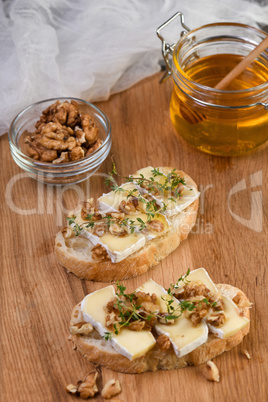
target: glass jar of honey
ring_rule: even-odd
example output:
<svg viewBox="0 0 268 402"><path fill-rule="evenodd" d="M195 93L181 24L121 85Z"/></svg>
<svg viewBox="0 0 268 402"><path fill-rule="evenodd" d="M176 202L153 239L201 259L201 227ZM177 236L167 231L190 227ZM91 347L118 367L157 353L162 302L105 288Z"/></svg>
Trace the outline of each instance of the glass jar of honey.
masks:
<svg viewBox="0 0 268 402"><path fill-rule="evenodd" d="M184 23L183 14L179 12L158 28L157 33L162 42L162 52L167 68L162 81L169 76L173 76L174 86L171 98L170 109L171 120L179 135L196 148L207 153L222 156L229 156L242 155L255 149L268 140L268 49L264 51L238 76L226 87L222 90L213 88L224 77L268 35L264 32L250 26L234 23L221 23L206 25L191 31ZM161 31L179 15L183 29L180 40L175 44L170 45L164 41Z"/></svg>

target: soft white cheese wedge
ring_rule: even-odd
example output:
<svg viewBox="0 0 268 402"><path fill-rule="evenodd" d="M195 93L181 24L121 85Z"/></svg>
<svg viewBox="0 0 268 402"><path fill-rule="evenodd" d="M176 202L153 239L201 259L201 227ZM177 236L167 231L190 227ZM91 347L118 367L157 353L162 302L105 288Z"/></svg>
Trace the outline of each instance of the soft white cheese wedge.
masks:
<svg viewBox="0 0 268 402"><path fill-rule="evenodd" d="M207 272L204 268L198 268L198 269L191 271L187 277L186 280L192 282L200 282L206 285L206 286L210 291L212 296L213 295L219 293L219 291L214 283L211 279ZM184 286L186 284L182 281L181 281L174 287L176 288L180 288Z"/></svg>
<svg viewBox="0 0 268 402"><path fill-rule="evenodd" d="M82 230L81 235L89 239L93 246L100 244L105 248L112 262L116 263L121 261L140 249L145 245L146 241L146 236L141 233L137 233L135 232L122 237L113 235L109 232L105 233L100 237L95 234L91 233L91 228L87 228L84 226ZM85 222L78 213L76 217L76 222L80 225Z"/></svg>
<svg viewBox="0 0 268 402"><path fill-rule="evenodd" d="M202 321L198 326L194 327L189 319L185 317L184 312L179 318L175 320L174 324L169 325L161 324L156 324L155 327L157 333L166 335L170 340L177 356L181 357L191 352L199 346L206 342L208 337L208 326ZM145 283L137 290L152 294L155 293L158 297L158 302L160 306L160 312L167 312L167 307L165 302L162 297L170 301L170 297L164 288L156 283L151 279ZM176 308L180 303L173 297L173 306Z"/></svg>
<svg viewBox="0 0 268 402"><path fill-rule="evenodd" d="M111 340L106 342L111 342L114 349L119 353L131 360L135 359L143 355L152 348L153 348L156 342L151 332L146 330L138 331L132 331L126 328L123 328L118 335L111 333ZM105 332L109 332L105 325L105 321L106 313L104 309L108 302L115 297L114 286L109 286L94 292L86 296L83 300L81 305L81 309L84 320L91 323L101 336L105 336Z"/></svg>
<svg viewBox="0 0 268 402"><path fill-rule="evenodd" d="M131 214L126 216L133 221L136 226L135 232L122 237L113 235L108 232L100 237L92 233L91 228L87 228L84 226L81 234L85 237L90 240L93 245L101 244L106 250L113 263L119 262L126 258L143 247L147 241L162 235L167 232L170 228L170 224L164 216L160 214L156 214L153 219L161 222L164 224L164 228L162 232L157 232L153 230L148 226L148 230L144 230L141 234L140 227L139 218L146 223L148 219L147 215L143 213L137 213ZM81 225L81 224L87 222L82 219L80 214L78 212L76 215L76 222Z"/></svg>
<svg viewBox="0 0 268 402"><path fill-rule="evenodd" d="M105 248L113 263L116 263L121 261L140 249L145 245L146 241L146 237L141 233L137 233L129 234L123 237L115 236L110 233L106 233L101 237L96 236L98 235L93 234L88 230L84 229L82 232L82 235L90 240L93 245L101 244Z"/></svg>
<svg viewBox="0 0 268 402"><path fill-rule="evenodd" d="M167 216L172 216L186 209L190 205L197 199L199 198L200 194L195 187L188 183L186 177L186 185L184 186L184 190L181 196L175 202L169 199L172 196L162 194L158 195L154 195L150 193L153 198L162 206L165 204L167 207L166 211L163 213ZM147 167L142 169L141 169L134 174L133 177L138 177L142 175L147 179L152 178L152 173L153 167ZM164 168L159 168L160 172L164 174L165 176L158 176L154 177L154 180L161 184L164 184L166 175L170 172ZM142 193L147 192L147 190L139 186L137 186Z"/></svg>
<svg viewBox="0 0 268 402"><path fill-rule="evenodd" d="M98 209L100 213L104 213L115 212L119 211L119 206L122 201L127 201L127 196L131 193L129 192L133 192L133 196L138 196L138 190L133 183L125 183L120 186L120 189L124 190L122 191L112 191L106 194L104 194L100 197L98 198L97 203Z"/></svg>
<svg viewBox="0 0 268 402"><path fill-rule="evenodd" d="M119 262L126 258L130 255L137 251L145 245L146 241L146 236L139 232L127 235L122 237L113 235L108 232L100 237L96 235L91 232L91 228L87 228L84 226L82 230L81 235L89 239L93 246L100 244L105 248L112 262L115 263ZM76 222L81 225L81 224L87 222L82 219L80 214L78 212L76 215Z"/></svg>
<svg viewBox="0 0 268 402"><path fill-rule="evenodd" d="M139 208L146 210L146 199L142 197L142 193L137 187L134 183L124 183L119 188L123 190L116 191L112 191L99 197L97 201L97 206L100 213L104 214L112 212L119 212L119 206L122 201L128 202L128 197L130 194L136 197L140 197L144 201L139 203ZM161 203L156 199L158 206L161 207Z"/></svg>
<svg viewBox="0 0 268 402"><path fill-rule="evenodd" d="M246 317L241 316L237 307L235 303L230 299L222 294L222 297L224 304L225 321L223 325L219 327L214 326L208 323L209 330L220 338L224 339L229 337L233 335L248 325L249 321Z"/></svg>
<svg viewBox="0 0 268 402"><path fill-rule="evenodd" d="M223 299L224 307L225 321L223 325L219 327L214 326L208 323L209 330L216 335L222 339L227 338L233 335L237 332L242 329L248 324L249 320L245 317L240 316L239 311L235 303L228 297L221 294L219 296ZM204 283L211 293L211 295L219 294L220 293L215 284L213 282L207 272L204 268L200 268L190 272L190 274L186 277L187 281ZM176 288L180 288L185 285L183 282L179 282Z"/></svg>

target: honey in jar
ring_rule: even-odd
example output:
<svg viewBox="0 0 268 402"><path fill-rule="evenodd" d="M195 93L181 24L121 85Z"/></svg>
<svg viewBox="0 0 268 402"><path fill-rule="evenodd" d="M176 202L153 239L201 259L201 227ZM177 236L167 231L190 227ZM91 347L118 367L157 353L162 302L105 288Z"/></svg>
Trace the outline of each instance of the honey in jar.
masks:
<svg viewBox="0 0 268 402"><path fill-rule="evenodd" d="M255 149L268 140L268 48L223 90L214 89L215 85L224 77L267 36L264 32L246 25L229 23L207 25L192 31L184 32L181 40L172 47L172 65L169 69L175 83L170 104L170 113L172 122L177 131L188 143L202 151L215 155L226 156L242 155Z"/></svg>

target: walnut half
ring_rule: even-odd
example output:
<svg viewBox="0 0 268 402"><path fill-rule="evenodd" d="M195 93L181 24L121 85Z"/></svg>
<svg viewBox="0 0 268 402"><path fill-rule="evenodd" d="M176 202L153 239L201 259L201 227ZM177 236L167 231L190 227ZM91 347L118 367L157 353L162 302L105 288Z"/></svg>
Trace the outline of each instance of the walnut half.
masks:
<svg viewBox="0 0 268 402"><path fill-rule="evenodd" d="M108 254L106 250L101 244L98 244L92 248L91 252L92 260L96 262L100 262L105 260L108 259Z"/></svg>
<svg viewBox="0 0 268 402"><path fill-rule="evenodd" d="M219 370L218 369L214 362L213 363L210 359L207 363L200 366L201 371L204 376L208 381L219 382L220 380Z"/></svg>
<svg viewBox="0 0 268 402"><path fill-rule="evenodd" d="M69 239L73 237L74 237L74 233L72 229L73 228L67 227L63 227L65 228L61 229L61 232L63 236L65 239Z"/></svg>
<svg viewBox="0 0 268 402"><path fill-rule="evenodd" d="M94 395L98 392L98 388L96 382L98 375L97 371L93 371L86 376L83 381L79 381L74 385L75 384L70 384L66 386L66 392L73 394L79 395L80 397L84 399L88 399L90 397L94 397Z"/></svg>
<svg viewBox="0 0 268 402"><path fill-rule="evenodd" d="M166 351L170 348L171 344L170 340L169 339L165 334L160 334L162 335L159 335L157 339L157 343L160 348L162 351Z"/></svg>
<svg viewBox="0 0 268 402"><path fill-rule="evenodd" d="M66 387L66 392L68 392L72 394L76 394L78 390L78 386L73 384L68 384Z"/></svg>
<svg viewBox="0 0 268 402"><path fill-rule="evenodd" d="M102 397L106 399L109 399L117 395L121 392L121 387L119 381L114 379L112 379L108 381L104 386L101 393Z"/></svg>
<svg viewBox="0 0 268 402"><path fill-rule="evenodd" d="M98 388L96 382L98 375L98 373L97 372L94 372L90 373L78 387L78 394L79 392L81 398L86 399L90 397L94 397L94 395L98 392Z"/></svg>
<svg viewBox="0 0 268 402"><path fill-rule="evenodd" d="M158 220L154 219L155 220L152 220L146 223L148 228L153 231L153 232L158 233L162 232L164 229L164 223Z"/></svg>
<svg viewBox="0 0 268 402"><path fill-rule="evenodd" d="M89 323L78 323L78 324L71 327L70 328L70 334L73 335L87 335L92 332L93 328L93 326Z"/></svg>

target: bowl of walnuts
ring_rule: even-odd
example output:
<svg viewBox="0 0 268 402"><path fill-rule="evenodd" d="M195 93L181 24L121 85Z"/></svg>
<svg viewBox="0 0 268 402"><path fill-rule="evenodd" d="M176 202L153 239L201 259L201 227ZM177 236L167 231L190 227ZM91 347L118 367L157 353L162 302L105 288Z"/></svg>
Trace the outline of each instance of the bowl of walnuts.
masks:
<svg viewBox="0 0 268 402"><path fill-rule="evenodd" d="M91 176L100 166L109 154L111 147L111 125L109 119L99 108L88 102L80 99L63 97L45 100L35 103L27 107L16 116L9 129L9 142L12 156L15 162L33 178L44 183L58 185L81 182Z"/></svg>

